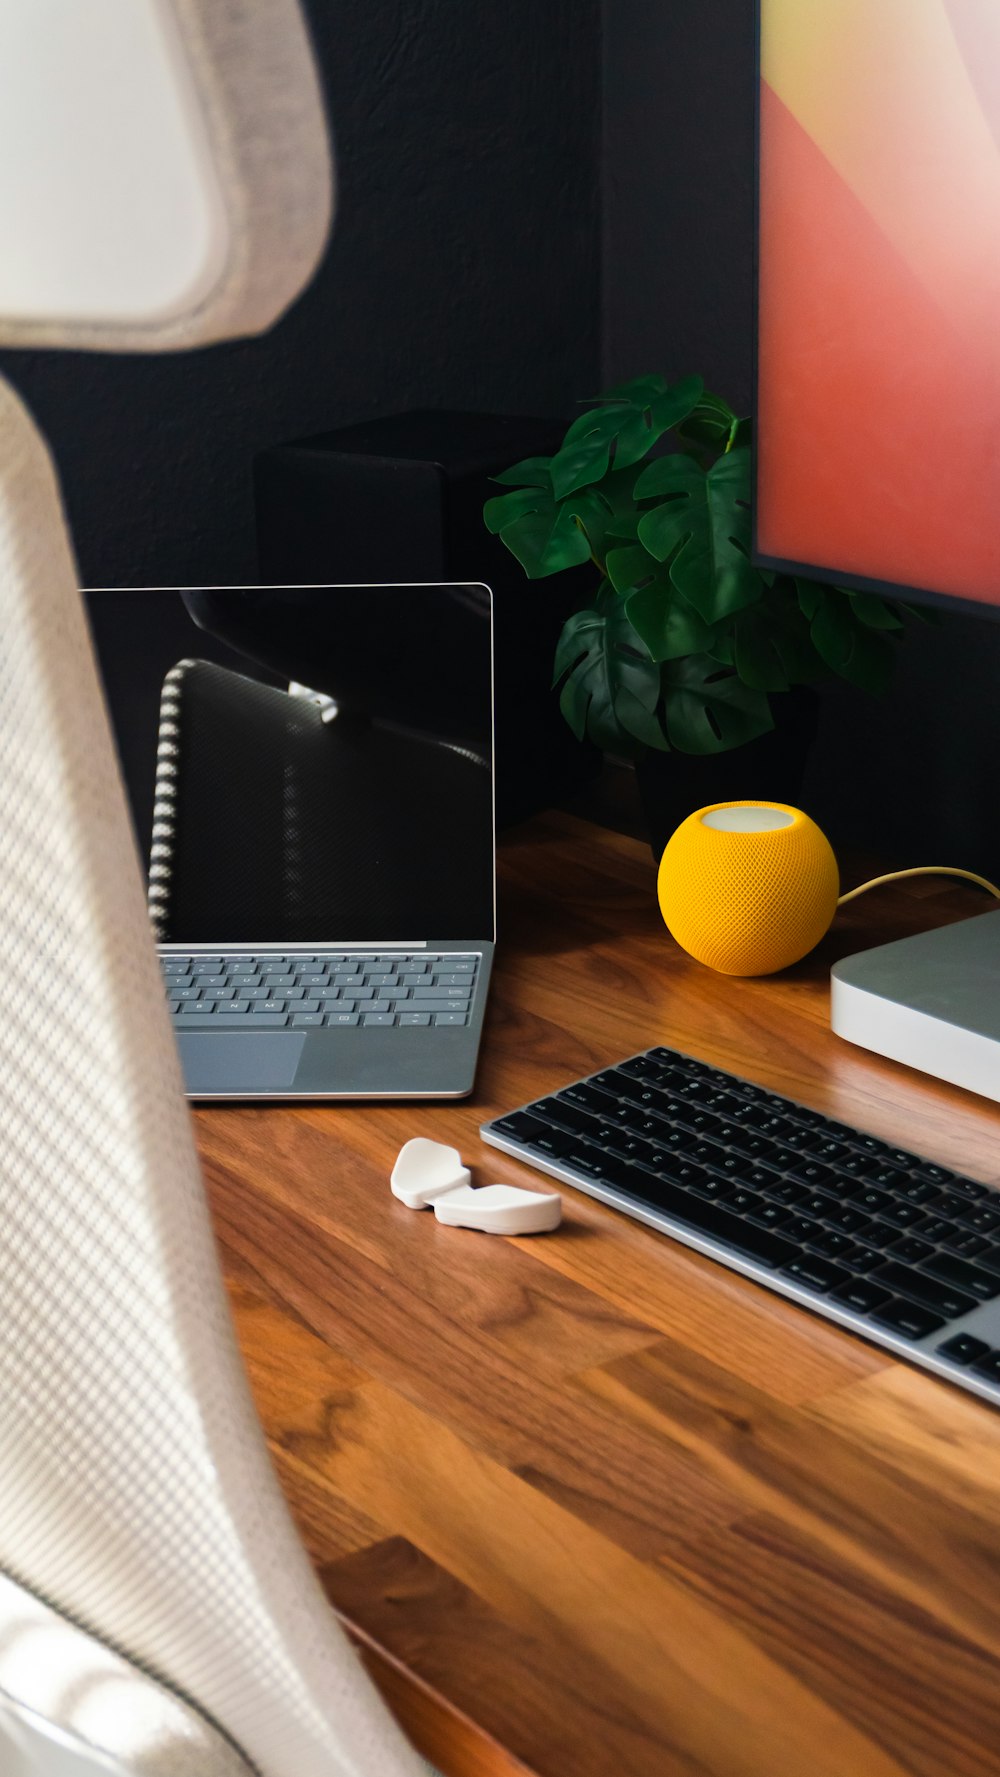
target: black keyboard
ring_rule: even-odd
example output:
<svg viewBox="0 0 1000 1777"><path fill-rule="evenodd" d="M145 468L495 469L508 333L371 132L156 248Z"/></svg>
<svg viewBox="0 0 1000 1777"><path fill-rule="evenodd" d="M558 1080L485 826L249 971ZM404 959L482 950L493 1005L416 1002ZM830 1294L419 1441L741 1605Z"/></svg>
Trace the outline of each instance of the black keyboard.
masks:
<svg viewBox="0 0 1000 1777"><path fill-rule="evenodd" d="M657 1046L483 1126L482 1139L696 1249L985 1398L1000 1405L1000 1192L673 1050Z"/></svg>

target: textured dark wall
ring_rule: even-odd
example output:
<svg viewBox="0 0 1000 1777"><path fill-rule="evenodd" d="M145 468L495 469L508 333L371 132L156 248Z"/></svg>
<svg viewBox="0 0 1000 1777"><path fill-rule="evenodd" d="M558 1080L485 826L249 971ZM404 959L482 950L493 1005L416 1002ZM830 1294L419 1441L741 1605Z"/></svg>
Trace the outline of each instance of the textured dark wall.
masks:
<svg viewBox="0 0 1000 1777"><path fill-rule="evenodd" d="M56 452L84 581L117 585L242 580L255 574L250 463L260 446L406 408L433 407L560 415L595 387L599 362L599 222L600 0L508 0L501 8L471 0L311 0L309 9L334 121L341 197L334 239L317 281L269 338L168 358L5 353L0 367L28 401Z"/></svg>
<svg viewBox="0 0 1000 1777"><path fill-rule="evenodd" d="M751 390L754 131L752 0L604 0L604 376L607 384L657 368L671 374L698 373L738 408L749 407Z"/></svg>
<svg viewBox="0 0 1000 1777"><path fill-rule="evenodd" d="M753 341L753 137L754 73L753 5L747 0L604 0L604 374L606 383L645 371L697 372L736 405L750 411ZM949 862L1000 874L1000 622L949 616L942 628L917 630L901 650L892 688L883 699L870 699L837 684L824 691L820 733L807 780L807 804L840 845L861 845L908 863ZM917 448L933 448L933 420Z"/></svg>

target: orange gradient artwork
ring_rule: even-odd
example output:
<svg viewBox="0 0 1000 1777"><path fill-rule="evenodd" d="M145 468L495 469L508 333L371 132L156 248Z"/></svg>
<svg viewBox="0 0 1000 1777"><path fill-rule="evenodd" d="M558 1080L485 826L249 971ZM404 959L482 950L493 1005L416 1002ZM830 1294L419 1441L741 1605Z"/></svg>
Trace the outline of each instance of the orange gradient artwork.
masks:
<svg viewBox="0 0 1000 1777"><path fill-rule="evenodd" d="M1000 0L761 0L761 72L756 541L760 555L777 561L1000 605Z"/></svg>

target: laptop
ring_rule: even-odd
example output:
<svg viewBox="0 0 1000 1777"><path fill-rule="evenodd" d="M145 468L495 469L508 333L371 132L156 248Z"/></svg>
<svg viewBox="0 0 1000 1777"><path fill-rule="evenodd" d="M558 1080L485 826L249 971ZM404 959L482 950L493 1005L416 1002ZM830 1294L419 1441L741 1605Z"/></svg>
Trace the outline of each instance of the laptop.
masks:
<svg viewBox="0 0 1000 1777"><path fill-rule="evenodd" d="M197 1100L459 1097L472 1090L495 939L492 597L482 584L87 589L84 594L141 857L146 865L149 907L188 1094Z"/></svg>

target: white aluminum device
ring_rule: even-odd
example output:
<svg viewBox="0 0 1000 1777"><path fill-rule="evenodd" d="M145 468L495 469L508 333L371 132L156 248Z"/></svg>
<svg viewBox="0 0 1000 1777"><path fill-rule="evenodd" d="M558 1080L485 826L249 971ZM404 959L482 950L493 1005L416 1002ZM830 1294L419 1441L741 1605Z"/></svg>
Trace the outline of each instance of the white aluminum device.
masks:
<svg viewBox="0 0 1000 1777"><path fill-rule="evenodd" d="M855 954L835 964L831 972L831 1025L834 1033L860 1046L1000 1103L1000 910L991 912Z"/></svg>

